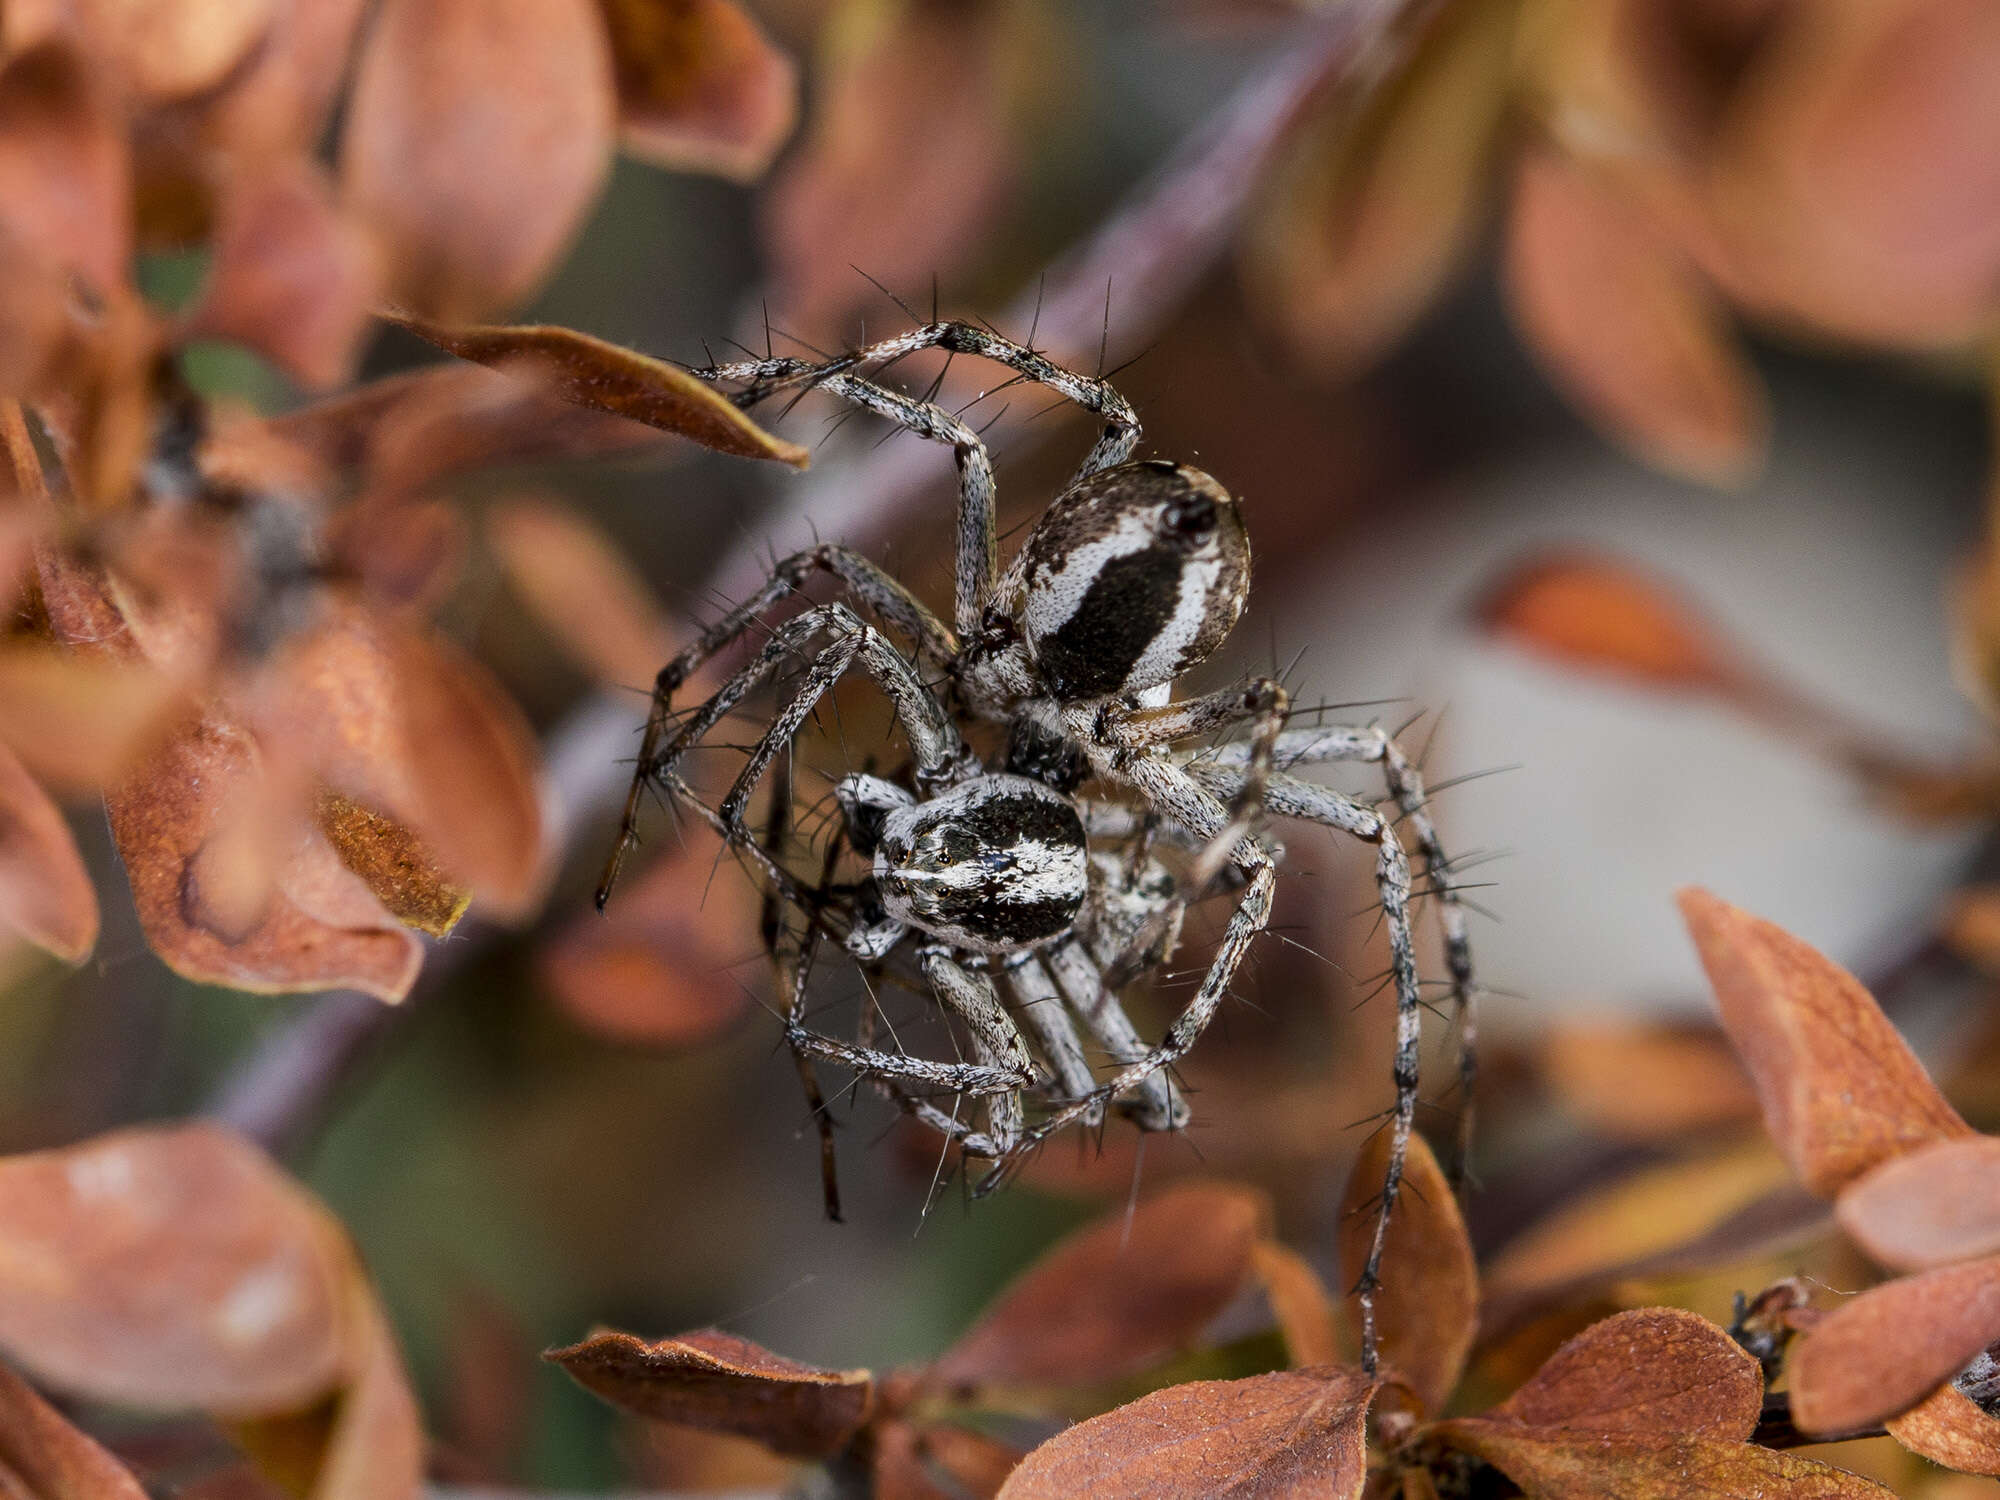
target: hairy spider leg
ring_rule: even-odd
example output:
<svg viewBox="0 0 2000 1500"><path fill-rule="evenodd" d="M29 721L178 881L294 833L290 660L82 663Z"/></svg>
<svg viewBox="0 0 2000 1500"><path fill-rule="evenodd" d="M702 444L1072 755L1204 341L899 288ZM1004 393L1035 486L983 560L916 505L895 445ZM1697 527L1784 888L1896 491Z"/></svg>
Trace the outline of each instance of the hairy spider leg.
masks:
<svg viewBox="0 0 2000 1500"><path fill-rule="evenodd" d="M1275 762L1281 767L1341 762L1380 764L1388 791L1410 829L1422 860L1425 885L1436 896L1458 1040L1459 1111L1449 1175L1462 1190L1468 1174L1477 1076L1477 1016L1479 995L1466 913L1452 868L1430 815L1428 797L1420 769L1389 733L1373 725L1364 727L1333 726L1286 731L1275 745ZM1220 765L1240 764L1245 746L1226 746L1213 758Z"/></svg>
<svg viewBox="0 0 2000 1500"><path fill-rule="evenodd" d="M1063 996L1095 1040L1116 1065L1130 1065L1147 1056L1148 1048L1120 1005L1117 992L1108 986L1102 969L1077 938L1063 938L1046 950L1045 959ZM1159 1071L1138 1080L1125 1107L1141 1130L1149 1131L1179 1130L1188 1123L1189 1109L1173 1090L1171 1076ZM1072 1099L1085 1101L1087 1107L1077 1118L1094 1125L1102 1116L1105 1102L1092 1075L1083 1088L1070 1090Z"/></svg>
<svg viewBox="0 0 2000 1500"><path fill-rule="evenodd" d="M799 911L783 900L775 886L765 883L761 920L767 949L771 959L777 993L787 997L786 1031L804 1030L809 983L822 932L811 910ZM833 1121L810 1055L792 1047L791 1054L819 1140L823 1203L828 1220L842 1222ZM771 863L782 864L788 855L793 824L794 780L791 758L781 759L771 779L768 821L762 845ZM838 833L828 843L815 896L823 907L843 845Z"/></svg>
<svg viewBox="0 0 2000 1500"><path fill-rule="evenodd" d="M1006 968L1002 974L1013 1000L1013 1009L1034 1037L1042 1057L1067 1098L1081 1097L1091 1092L1096 1083L1069 1011L1064 1008L1063 995L1040 955L1029 955ZM1101 1105L1094 1116L1088 1114L1085 1121L1093 1126L1102 1119Z"/></svg>
<svg viewBox="0 0 2000 1500"><path fill-rule="evenodd" d="M952 1113L948 1113L929 1099L913 1094L891 1079L863 1074L879 1094L920 1123L942 1135L949 1142L956 1143L966 1156L993 1159L1002 1155L992 1139ZM874 1050L874 1032L879 1006L872 987L862 1007L857 1029L857 1047Z"/></svg>
<svg viewBox="0 0 2000 1500"><path fill-rule="evenodd" d="M1036 1082L1036 1071L1020 1031L1005 1012L993 981L985 974L962 967L943 946L927 946L919 952L919 966L941 1005L963 1023L976 1056L983 1065L1014 1079L1014 1089L986 1095L987 1131L998 1154L1005 1156L1018 1146L1026 1125L1020 1091Z"/></svg>

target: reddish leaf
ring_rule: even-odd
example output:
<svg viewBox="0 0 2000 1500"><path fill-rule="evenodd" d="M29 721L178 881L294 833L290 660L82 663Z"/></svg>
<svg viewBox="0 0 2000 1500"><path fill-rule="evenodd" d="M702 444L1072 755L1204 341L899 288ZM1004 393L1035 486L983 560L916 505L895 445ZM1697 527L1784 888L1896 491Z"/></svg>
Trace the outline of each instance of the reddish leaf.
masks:
<svg viewBox="0 0 2000 1500"><path fill-rule="evenodd" d="M100 921L93 887L69 829L57 807L10 750L0 744L0 923L68 963L81 963L95 945Z"/></svg>
<svg viewBox="0 0 2000 1500"><path fill-rule="evenodd" d="M872 1500L992 1500L1023 1456L1019 1451L965 1429L946 1426L918 1427L902 1420L876 1423L870 1432Z"/></svg>
<svg viewBox="0 0 2000 1500"><path fill-rule="evenodd" d="M810 459L806 449L768 435L712 387L673 365L568 329L543 325L450 327L403 318L402 326L459 357L506 371L566 400L684 436L705 446L737 456L775 459L803 469Z"/></svg>
<svg viewBox="0 0 2000 1500"><path fill-rule="evenodd" d="M1877 1262L1900 1270L1921 1269L2000 1252L2000 1139L1982 1135L1928 1146L1887 1161L1843 1189L1835 1210L1842 1228Z"/></svg>
<svg viewBox="0 0 2000 1500"><path fill-rule="evenodd" d="M630 154L661 167L708 171L746 181L761 176L795 124L798 101L797 70L791 59L771 45L753 18L730 0L601 0L611 36L623 143Z"/></svg>
<svg viewBox="0 0 2000 1500"><path fill-rule="evenodd" d="M334 202L330 185L316 165L304 161L276 166L265 175L235 183L226 194L212 252L210 278L188 327L191 334L233 340L249 345L306 387L334 386L349 378L365 331L381 273L373 243L359 226L343 215Z"/></svg>
<svg viewBox="0 0 2000 1500"><path fill-rule="evenodd" d="M1564 1107L1601 1135L1633 1141L1677 1142L1690 1134L1755 1118L1758 1101L1740 1062L1720 1033L1662 1026L1578 1025L1551 1028L1543 1044L1541 1066Z"/></svg>
<svg viewBox="0 0 2000 1500"><path fill-rule="evenodd" d="M2000 1475L2000 1419L1986 1412L1953 1385L1942 1386L1917 1406L1886 1423L1888 1431L1902 1446L1944 1467L1969 1474Z"/></svg>
<svg viewBox="0 0 2000 1500"><path fill-rule="evenodd" d="M95 56L110 67L123 85L151 102L179 99L211 89L240 64L266 33L274 8L273 0L83 0L77 10Z"/></svg>
<svg viewBox="0 0 2000 1500"><path fill-rule="evenodd" d="M0 1341L34 1376L66 1391L123 1404L243 1413L303 1404L328 1392L340 1371L344 1253L317 1204L255 1148L215 1126L197 1125L123 1131L74 1147L0 1159Z"/></svg>
<svg viewBox="0 0 2000 1500"><path fill-rule="evenodd" d="M1253 1265L1284 1338L1289 1359L1293 1367L1340 1363L1353 1354L1342 1334L1336 1307L1317 1271L1299 1254L1273 1241L1260 1241L1254 1249Z"/></svg>
<svg viewBox="0 0 2000 1500"><path fill-rule="evenodd" d="M615 126L611 64L601 16L593 0L385 0L358 64L341 155L343 185L361 217L383 235L394 292L420 312L458 321L516 306L537 289L566 249L608 170Z"/></svg>
<svg viewBox="0 0 2000 1500"><path fill-rule="evenodd" d="M1522 7L1508 0L1450 8L1430 26L1415 55L1357 123L1349 96L1338 92L1294 137L1244 241L1244 275L1276 336L1322 373L1348 373L1374 359L1404 333L1457 268L1479 232L1486 196L1485 184L1513 83L1514 34Z"/></svg>
<svg viewBox="0 0 2000 1500"><path fill-rule="evenodd" d="M1788 933L1692 887L1679 894L1680 906L1716 994L1724 1026L1748 1065L1762 1101L1767 1127L1807 1188L1830 1197L1871 1167L1923 1145L1972 1133L1941 1096L1867 991L1854 978Z"/></svg>
<svg viewBox="0 0 2000 1500"><path fill-rule="evenodd" d="M0 1365L0 1488L13 1500L146 1500L145 1491L123 1465L46 1403L12 1370Z"/></svg>
<svg viewBox="0 0 2000 1500"><path fill-rule="evenodd" d="M1791 1350L1787 1367L1794 1422L1803 1431L1830 1436L1864 1429L1909 1410L1966 1367L1980 1351L2000 1339L2000 1256L1923 1272L1883 1284L1845 1301L1800 1337Z"/></svg>
<svg viewBox="0 0 2000 1500"><path fill-rule="evenodd" d="M663 854L636 883L618 889L604 917L591 912L572 921L538 954L536 972L575 1019L595 1032L626 1043L669 1047L690 1045L717 1035L739 1018L754 1001L734 971L755 940L754 896L746 881L715 877L714 847L693 843Z"/></svg>
<svg viewBox="0 0 2000 1500"><path fill-rule="evenodd" d="M930 1368L929 1381L950 1388L1001 1386L1090 1386L1143 1369L1191 1343L1244 1285L1270 1210L1263 1193L1221 1182L1178 1184L1125 1211L1116 1211L1066 1239L1017 1277L980 1319Z"/></svg>
<svg viewBox="0 0 2000 1500"><path fill-rule="evenodd" d="M577 663L601 684L630 687L648 684L665 662L673 642L663 614L647 586L603 532L585 518L553 502L525 496L495 505L487 511L487 535L514 585L539 620L563 643Z"/></svg>
<svg viewBox="0 0 2000 1500"><path fill-rule="evenodd" d="M1440 1410L1457 1384L1478 1327L1479 1278L1470 1240L1451 1186L1422 1136L1411 1137L1403 1184L1389 1228L1375 1309L1380 1353L1384 1367L1409 1386L1428 1412ZM1392 1137L1384 1130L1368 1140L1351 1171L1343 1204L1340 1234L1342 1278L1350 1286L1358 1283L1375 1230L1376 1204L1384 1181Z"/></svg>
<svg viewBox="0 0 2000 1500"><path fill-rule="evenodd" d="M868 1420L876 1398L873 1380L866 1370L830 1371L803 1365L718 1330L704 1330L649 1344L625 1333L599 1332L583 1342L545 1355L588 1389L620 1408L661 1421L729 1432L751 1437L782 1454L826 1459L841 1451Z"/></svg>
<svg viewBox="0 0 2000 1500"><path fill-rule="evenodd" d="M1742 1443L1691 1438L1671 1439L1588 1435L1576 1432L1550 1432L1473 1418L1442 1423L1428 1430L1439 1439L1498 1468L1536 1500L1743 1500L1747 1497L1782 1496L1787 1500L1892 1500L1893 1492L1867 1479L1811 1460Z"/></svg>
<svg viewBox="0 0 2000 1500"><path fill-rule="evenodd" d="M1710 1438L1720 1441L1746 1441L1759 1419L1763 1393L1761 1366L1721 1329L1692 1313L1670 1308L1646 1308L1618 1314L1594 1324L1560 1347L1525 1384L1487 1416L1540 1429L1637 1436Z"/></svg>
<svg viewBox="0 0 2000 1500"><path fill-rule="evenodd" d="M1067 1500L1085 1494L1097 1500L1157 1500L1186 1496L1360 1500L1366 1475L1366 1416L1377 1385L1356 1371L1322 1367L1227 1381L1204 1381L1169 1387L1073 1427L1030 1452L1000 1491L1001 1500Z"/></svg>
<svg viewBox="0 0 2000 1500"><path fill-rule="evenodd" d="M1761 461L1767 421L1760 384L1735 339L1720 303L1684 255L1632 205L1584 167L1549 148L1529 150L1519 165L1508 235L1506 276L1514 317L1553 379L1602 425L1652 463L1712 484L1741 482Z"/></svg>
<svg viewBox="0 0 2000 1500"><path fill-rule="evenodd" d="M131 248L129 222L130 166L117 107L86 57L59 41L11 57L0 70L0 217L7 231L33 258L50 267L79 273L99 295L108 295L123 284Z"/></svg>

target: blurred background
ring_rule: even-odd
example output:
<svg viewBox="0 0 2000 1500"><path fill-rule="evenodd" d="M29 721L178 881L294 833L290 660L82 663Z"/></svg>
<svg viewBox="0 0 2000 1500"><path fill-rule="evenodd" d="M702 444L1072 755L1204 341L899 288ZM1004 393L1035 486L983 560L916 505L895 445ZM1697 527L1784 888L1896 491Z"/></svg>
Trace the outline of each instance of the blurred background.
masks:
<svg viewBox="0 0 2000 1500"><path fill-rule="evenodd" d="M1242 498L1258 560L1249 615L1190 689L1279 669L1299 701L1366 704L1331 717L1412 726L1449 849L1471 853L1493 1124L1480 1154L1489 1242L1533 1215L1533 1195L1506 1197L1564 1126L1535 1061L1552 1028L1705 1016L1707 997L1669 898L1695 882L1774 920L1870 979L1920 969L1962 1000L1966 969L1939 969L1940 916L1980 863L1988 812L1961 799L1914 812L1898 775L1848 753L1863 742L1904 768L1981 765L1991 730L1953 677L1951 583L1982 543L1991 481L1980 357L1992 268L1970 298L1856 310L1856 286L1915 287L1951 242L1997 234L1893 205L1878 217L1917 226L1850 284L1745 231L1734 275L1715 246L1744 195L1827 221L1910 175L1899 146L1974 199L2000 168L1964 160L1999 99L1995 29L1965 6L1905 4L1931 111L1868 161L1821 137L1851 99L1798 98L1798 4L1648 4L1645 27L1593 43L1576 7L1464 6L1374 56L1389 82L1362 95L1351 59L1300 86L1342 7L1059 0L753 0L745 7L800 69L801 125L754 185L621 161L554 277L524 314L692 364L729 342L834 349L909 322L887 293L1026 338L1039 291L1059 315L1037 335L1094 364L1093 305L1153 453L1199 463ZM448 937L393 1024L365 1025L334 1097L288 1140L292 1162L352 1228L402 1336L434 1426L470 1474L572 1488L756 1478L756 1458L641 1439L534 1353L604 1323L650 1335L715 1324L816 1364L879 1367L934 1354L1041 1245L1141 1184L1207 1171L1266 1182L1296 1243L1328 1245L1340 1181L1387 1083L1387 1001L1350 976L1376 973L1367 851L1292 834L1274 942L1186 1071L1198 1122L1185 1138L1059 1143L1027 1183L975 1204L878 1107L841 1103L846 1224L823 1221L810 1123L775 1030L749 877L658 817L621 927L586 910L644 708L645 677L595 684L532 598L495 516L571 516L609 540L678 640L753 579L755 558L821 535L853 540L942 603L953 486L946 456L812 399L775 426L813 451L806 474L679 448L662 460L502 469L459 486L474 551L440 618L527 709L576 808L547 904L521 927ZM104 939L80 971L15 954L0 1022L0 1145L13 1152L215 1105L324 1000L243 995L180 981L147 952L98 816L75 819L106 902ZM1769 690L1628 671L1511 612L1520 578L1554 558L1635 571ZM1104 227L1275 95L1293 90L1222 227L1182 254ZM1009 528L1038 515L1091 439L1087 421L1015 391L985 405ZM219 343L189 355L203 392L279 409L300 398L266 365ZM1915 111L1899 74L1825 64L1893 121ZM369 347L365 373L386 375L432 356L394 331ZM1962 1034L1950 1011L1899 1014L1939 1048ZM1721 182L1699 227L1670 172ZM1109 281L1080 289L1068 252L1094 242ZM1002 377L958 368L946 390L965 401ZM1849 161L1831 188L1784 153ZM1631 134L1652 122L1675 148L1667 167ZM1926 46L1975 60L1925 74ZM1221 921L1200 911L1190 951Z"/></svg>

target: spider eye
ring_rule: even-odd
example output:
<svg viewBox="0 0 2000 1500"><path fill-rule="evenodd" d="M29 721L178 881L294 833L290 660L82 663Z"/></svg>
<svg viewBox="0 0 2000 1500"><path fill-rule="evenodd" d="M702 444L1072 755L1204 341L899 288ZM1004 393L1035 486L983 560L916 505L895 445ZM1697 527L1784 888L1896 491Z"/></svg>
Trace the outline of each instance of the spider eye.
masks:
<svg viewBox="0 0 2000 1500"><path fill-rule="evenodd" d="M1207 496L1197 493L1189 493L1177 497L1167 504L1164 514L1164 523L1170 532L1184 537L1197 538L1213 533L1218 524L1218 512L1215 503Z"/></svg>

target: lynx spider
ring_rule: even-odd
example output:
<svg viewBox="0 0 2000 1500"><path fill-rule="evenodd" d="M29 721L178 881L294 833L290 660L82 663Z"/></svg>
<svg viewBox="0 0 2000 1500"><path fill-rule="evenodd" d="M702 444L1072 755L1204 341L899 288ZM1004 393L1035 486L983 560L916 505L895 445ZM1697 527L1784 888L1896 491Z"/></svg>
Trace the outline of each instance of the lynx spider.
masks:
<svg viewBox="0 0 2000 1500"><path fill-rule="evenodd" d="M747 408L782 392L818 389L952 448L959 479L953 612L948 625L882 568L850 549L825 543L777 562L766 582L660 670L616 850L599 889L600 906L628 848L648 783L701 812L731 844L754 855L777 891L804 911L825 910L823 896L795 880L743 820L751 793L827 692L857 666L885 693L913 756L909 788L867 774L843 777L837 790L849 845L872 858L880 911L850 910L839 935L855 956L876 961L910 941L929 990L969 1037L974 1060L946 1064L821 1035L803 1026L803 992L813 944L788 941L780 961L793 989L786 1033L812 1097L811 1059L835 1060L865 1077L973 1154L1008 1162L1061 1129L1119 1103L1143 1129L1177 1129L1188 1119L1170 1070L1207 1028L1270 913L1280 848L1260 831L1268 814L1321 824L1374 846L1378 900L1389 939L1397 1018L1391 1153L1360 1291L1367 1362L1374 1364L1373 1296L1417 1106L1421 989L1412 930L1410 869L1396 823L1408 824L1440 908L1450 991L1460 1025L1461 1083L1469 1092L1476 993L1464 912L1414 762L1378 727L1288 729L1288 694L1270 678L1175 702L1173 683L1221 645L1242 612L1250 578L1249 544L1234 499L1208 474L1170 460L1131 460L1141 429L1131 406L1104 379L1081 376L994 332L958 321L938 321L819 363L777 355L694 370ZM863 375L927 348L992 359L1100 418L1092 451L1003 571L999 562L993 470L981 438L954 413ZM1204 979L1158 1045L1145 1047L1119 1005L1117 993L1170 946L1183 911L1227 869L1241 889ZM788 662L805 659L803 681L777 711L718 807L705 810L676 770L684 755ZM1116 822L1117 805L1073 796L1088 777L1135 800L1144 826L1197 849L1191 874L1177 885L1144 854L1128 863L1119 952L1104 942L1113 862L1093 854L1084 821ZM1398 815L1289 774L1296 766L1341 760L1379 765ZM703 704L676 714L672 696L706 662L758 628L766 643ZM907 653L843 602L814 605L772 627L763 616L820 572L910 644ZM1011 731L1005 769L991 771L965 743L955 712ZM1023 1095L1041 1088L1028 1038L1000 998L1004 984L1054 1080L1049 1113L1029 1127ZM982 1099L986 1128L973 1129L922 1096L944 1092ZM1072 1011L1119 1067L1100 1083L1087 1066ZM1213 749L1184 746L1246 725L1248 738Z"/></svg>

